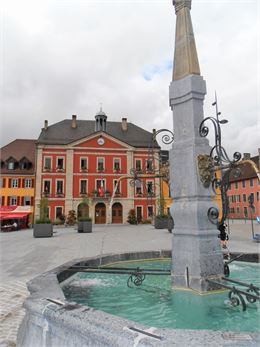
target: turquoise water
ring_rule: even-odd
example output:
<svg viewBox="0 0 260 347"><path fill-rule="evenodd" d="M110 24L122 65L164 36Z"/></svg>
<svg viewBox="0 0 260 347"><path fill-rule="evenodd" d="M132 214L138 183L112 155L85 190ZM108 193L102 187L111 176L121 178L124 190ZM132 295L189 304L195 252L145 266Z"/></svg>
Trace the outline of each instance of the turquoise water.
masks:
<svg viewBox="0 0 260 347"><path fill-rule="evenodd" d="M241 305L234 307L229 304L228 295L228 291L215 294L198 295L188 291L175 291L171 289L171 276L147 276L143 284L139 287L132 285L132 289L127 286L128 275L120 275L85 273L77 273L69 284L63 288L67 300L76 302L122 317L151 326L159 328L201 329L241 331L255 332L260 330L260 310L259 303L249 303L245 300L247 304L247 310L243 312ZM241 262L235 262L230 265L230 278L239 280L243 282L250 283L260 286L260 264L247 263ZM170 261L153 261L135 262L123 264L121 263L112 266L170 269Z"/></svg>

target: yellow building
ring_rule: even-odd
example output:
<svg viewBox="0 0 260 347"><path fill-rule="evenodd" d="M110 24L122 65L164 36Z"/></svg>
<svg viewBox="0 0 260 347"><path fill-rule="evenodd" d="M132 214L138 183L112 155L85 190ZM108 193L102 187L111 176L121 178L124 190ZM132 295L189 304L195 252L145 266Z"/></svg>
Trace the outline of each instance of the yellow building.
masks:
<svg viewBox="0 0 260 347"><path fill-rule="evenodd" d="M34 197L35 175L35 140L26 140L18 139L1 148L1 156L0 154L1 166L0 193L0 212L1 228L15 222L18 226L18 228L24 228L31 224L34 211Z"/></svg>
<svg viewBox="0 0 260 347"><path fill-rule="evenodd" d="M164 204L164 212L166 215L170 213L170 208L173 202L173 199L171 198L170 185L170 179L169 174L170 176L169 152L165 150L161 150L161 159L162 157L160 168L160 173L163 177L161 179L161 196L163 200Z"/></svg>

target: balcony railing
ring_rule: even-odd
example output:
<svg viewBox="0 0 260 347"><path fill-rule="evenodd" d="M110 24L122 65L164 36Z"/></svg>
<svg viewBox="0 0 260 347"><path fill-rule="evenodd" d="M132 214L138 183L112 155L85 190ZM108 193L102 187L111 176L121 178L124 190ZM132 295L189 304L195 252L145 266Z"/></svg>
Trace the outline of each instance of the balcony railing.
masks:
<svg viewBox="0 0 260 347"><path fill-rule="evenodd" d="M81 191L80 193L80 197L85 198L89 197L88 193L85 191Z"/></svg>
<svg viewBox="0 0 260 347"><path fill-rule="evenodd" d="M52 172L52 168L50 167L44 167L43 170L45 172Z"/></svg>
<svg viewBox="0 0 260 347"><path fill-rule="evenodd" d="M57 167L56 170L56 172L63 172L66 170L62 167Z"/></svg>
<svg viewBox="0 0 260 347"><path fill-rule="evenodd" d="M92 198L96 199L94 198L102 199L106 198L106 199L111 197L111 193L110 191L106 191L103 193L101 193L97 191L93 191L92 194Z"/></svg>
<svg viewBox="0 0 260 347"><path fill-rule="evenodd" d="M64 197L65 196L64 192L56 192L55 195L55 197Z"/></svg>

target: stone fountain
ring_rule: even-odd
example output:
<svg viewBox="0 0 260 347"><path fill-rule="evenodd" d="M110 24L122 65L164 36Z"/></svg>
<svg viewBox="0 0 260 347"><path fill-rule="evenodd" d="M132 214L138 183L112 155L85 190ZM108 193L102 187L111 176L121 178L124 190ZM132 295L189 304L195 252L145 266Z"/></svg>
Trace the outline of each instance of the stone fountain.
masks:
<svg viewBox="0 0 260 347"><path fill-rule="evenodd" d="M203 119L203 104L206 91L206 84L201 74L197 54L190 13L191 5L191 0L175 0L174 3L176 15L176 30L173 75L169 91L169 101L173 114L174 136L174 142L171 154L171 170L172 194L174 201L171 211L175 224L173 240L173 262L174 266L173 277L173 288L189 288L201 292L216 289L205 280L219 277L223 275L223 258L217 236L217 228L208 220L207 211L212 205L212 197L213 193L210 187L206 188L200 179L197 161L198 156L210 153L209 141L199 135L200 124Z"/></svg>
<svg viewBox="0 0 260 347"><path fill-rule="evenodd" d="M174 4L177 17L173 77L170 87L170 104L173 114L175 140L171 153L171 170L172 192L174 203L171 209L175 224L172 250L106 255L91 258L77 259L39 276L28 283L28 288L31 294L24 304L26 315L19 329L17 347L57 347L108 346L112 347L144 346L228 346L235 344L241 346L257 346L260 340L259 334L232 334L208 330L158 329L150 327L82 305L66 301L60 283L65 282L82 267L98 267L120 261L143 259L168 258L172 255L173 265L172 278L173 288L191 290L201 293L218 289L216 282L223 274L223 257L217 236L218 232L215 225L210 222L207 215L212 204L212 189L200 180L198 164L198 156L210 153L210 148L207 140L199 135L200 124L203 120L203 103L206 92L206 84L201 76L190 14L191 0L175 0Z"/></svg>

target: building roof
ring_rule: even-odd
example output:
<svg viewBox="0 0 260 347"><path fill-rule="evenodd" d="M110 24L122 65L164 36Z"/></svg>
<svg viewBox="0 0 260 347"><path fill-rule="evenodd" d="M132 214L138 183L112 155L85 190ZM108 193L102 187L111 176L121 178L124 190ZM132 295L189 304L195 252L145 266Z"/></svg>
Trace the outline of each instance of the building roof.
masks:
<svg viewBox="0 0 260 347"><path fill-rule="evenodd" d="M240 177L234 177L234 176L232 173L230 177L230 182L235 182L244 180L249 179L255 178L257 177L257 173L249 163L241 163L239 166L240 170L241 168L241 173ZM252 157L249 159L251 160L255 163L258 170L260 169L259 164L259 155Z"/></svg>
<svg viewBox="0 0 260 347"><path fill-rule="evenodd" d="M1 174L17 174L15 175L22 174L34 174L35 170L35 150L36 140L30 139L17 139L6 145L0 149L1 169ZM13 158L17 164L13 170L7 169L7 162ZM22 161L28 161L29 164L27 168L22 169L18 163Z"/></svg>
<svg viewBox="0 0 260 347"><path fill-rule="evenodd" d="M95 134L95 121L89 120L77 120L77 127L73 129L71 125L72 121L68 119L66 119L59 122L49 126L48 126L47 130L43 128L37 142L39 144L66 145L73 142L78 140L83 139L91 135ZM131 123L127 123L127 130L122 130L122 122L112 122L108 121L106 127L106 133L111 136L125 143L134 147L144 148L151 147L153 134ZM155 144L155 148L160 148L157 142Z"/></svg>

